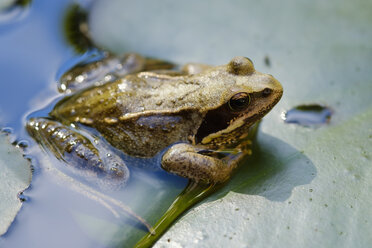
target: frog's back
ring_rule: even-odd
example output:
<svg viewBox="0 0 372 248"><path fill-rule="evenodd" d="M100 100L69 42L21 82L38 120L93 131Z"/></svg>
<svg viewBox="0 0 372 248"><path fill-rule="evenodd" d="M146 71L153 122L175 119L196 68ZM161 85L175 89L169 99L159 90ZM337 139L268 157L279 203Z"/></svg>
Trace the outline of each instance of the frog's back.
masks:
<svg viewBox="0 0 372 248"><path fill-rule="evenodd" d="M187 84L181 77L171 80L161 80L157 78L144 80L141 75L134 74L120 80L100 86L83 90L61 100L49 115L66 124L73 123L79 123L94 128L105 137L107 141L117 148L131 155L147 157L155 155L159 151L177 141L192 142L190 138L195 132L201 121L203 113L186 97L198 90L198 86ZM189 104L182 103L183 100Z"/></svg>

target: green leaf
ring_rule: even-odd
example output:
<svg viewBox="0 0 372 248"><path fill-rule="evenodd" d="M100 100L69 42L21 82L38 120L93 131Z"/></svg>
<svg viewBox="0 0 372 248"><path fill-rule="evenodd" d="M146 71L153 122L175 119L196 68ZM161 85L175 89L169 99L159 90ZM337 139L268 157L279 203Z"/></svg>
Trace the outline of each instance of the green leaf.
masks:
<svg viewBox="0 0 372 248"><path fill-rule="evenodd" d="M10 144L7 136L3 134L0 134L0 236L6 232L16 216L22 205L22 203L18 196L21 193L30 185L32 174L30 164L27 160L24 159L21 152L16 148Z"/></svg>
<svg viewBox="0 0 372 248"><path fill-rule="evenodd" d="M227 63L233 56L240 55L251 57L258 71L272 74L283 84L284 92L283 98L272 112L263 120L254 156L246 162L226 186L187 214L167 232L154 247L210 247L215 245L235 247L368 247L372 242L370 232L372 225L371 199L372 185L371 175L372 171L372 103L371 99L372 85L371 72L372 50L372 1L366 0L296 1L292 0L276 1L197 1L177 2L164 0L130 5L121 1L112 1L109 7L104 1L99 1L93 6L90 18L91 33L96 44L117 52L135 51L141 54L168 59L177 62L197 62L217 64ZM316 129L286 124L281 119L281 113L298 105L314 103L327 106L334 111L330 123Z"/></svg>

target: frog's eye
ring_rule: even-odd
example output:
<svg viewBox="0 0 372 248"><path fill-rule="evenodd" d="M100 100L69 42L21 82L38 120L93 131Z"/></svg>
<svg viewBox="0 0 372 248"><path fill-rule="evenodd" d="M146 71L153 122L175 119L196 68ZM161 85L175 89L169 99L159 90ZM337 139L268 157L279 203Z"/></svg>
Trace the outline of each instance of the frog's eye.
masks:
<svg viewBox="0 0 372 248"><path fill-rule="evenodd" d="M251 102L251 98L249 94L245 92L240 92L242 93L238 93L231 97L231 98L228 103L229 108L233 111L241 111L245 109L250 103Z"/></svg>
<svg viewBox="0 0 372 248"><path fill-rule="evenodd" d="M232 59L228 65L228 69L230 73L237 75L248 75L252 74L255 70L252 61L248 58L240 56L237 56Z"/></svg>

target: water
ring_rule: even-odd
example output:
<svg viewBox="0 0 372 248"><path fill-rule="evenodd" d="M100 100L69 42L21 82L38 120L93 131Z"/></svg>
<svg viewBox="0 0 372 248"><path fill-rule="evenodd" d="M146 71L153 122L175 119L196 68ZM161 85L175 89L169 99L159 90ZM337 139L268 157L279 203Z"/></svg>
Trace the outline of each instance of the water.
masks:
<svg viewBox="0 0 372 248"><path fill-rule="evenodd" d="M26 119L34 115L46 115L59 96L57 89L57 80L67 69L89 57L89 54L77 54L64 38L62 22L65 12L73 2L68 0L58 1L33 1L29 7L13 9L13 13L0 13L0 127L11 133L19 146L23 148L35 168L31 186L21 197L26 201L8 232L0 238L0 247L105 247L124 243L130 245L147 232L146 228L134 218L127 215L116 206L111 210L99 202L77 191L75 183L54 168L65 166L52 156L42 152L24 129ZM139 159L127 158L131 174L126 189L111 193L110 197L122 202L153 225L185 186L188 181L169 174L159 168L159 158L149 159ZM119 218L115 217L114 211L119 212Z"/></svg>
<svg viewBox="0 0 372 248"><path fill-rule="evenodd" d="M329 123L332 115L332 110L328 107L317 104L311 104L309 105L300 105L293 108L286 112L283 116L284 121L287 123L292 123L297 124L303 126L311 127L315 127Z"/></svg>

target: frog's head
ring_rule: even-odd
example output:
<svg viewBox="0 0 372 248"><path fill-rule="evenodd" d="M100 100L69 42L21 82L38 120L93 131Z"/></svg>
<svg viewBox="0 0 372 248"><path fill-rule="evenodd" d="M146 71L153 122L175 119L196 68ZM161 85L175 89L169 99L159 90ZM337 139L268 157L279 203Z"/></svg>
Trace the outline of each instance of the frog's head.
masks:
<svg viewBox="0 0 372 248"><path fill-rule="evenodd" d="M256 123L273 108L280 99L283 93L283 89L280 83L271 75L261 73L256 71L251 60L244 57L235 57L226 65L217 67L218 73L214 72L216 76L210 81L225 81L219 86L224 88L220 91L217 91L218 95L214 97L219 102L214 107L209 109L206 113L203 121L196 135L196 143L214 146L232 145L247 136L248 131L251 126Z"/></svg>

